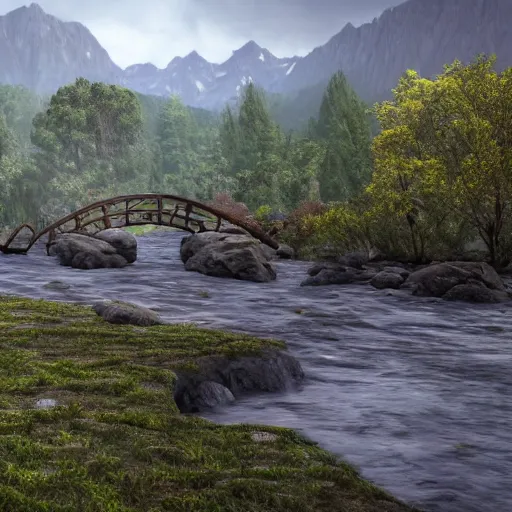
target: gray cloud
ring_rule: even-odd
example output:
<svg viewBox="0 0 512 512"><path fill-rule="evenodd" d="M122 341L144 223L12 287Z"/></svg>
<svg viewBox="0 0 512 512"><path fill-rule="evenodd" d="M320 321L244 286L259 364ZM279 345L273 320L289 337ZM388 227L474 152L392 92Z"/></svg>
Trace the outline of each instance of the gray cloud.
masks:
<svg viewBox="0 0 512 512"><path fill-rule="evenodd" d="M221 62L229 57L232 51L252 39L278 56L303 55L315 47L324 43L350 21L357 26L379 16L386 8L403 3L404 0L144 0L53 0L37 1L46 12L68 21L79 21L86 25L107 50L115 62L123 67L140 62L151 62L163 68L176 55L183 56L195 50L212 62ZM24 5L18 0L1 0L0 15Z"/></svg>

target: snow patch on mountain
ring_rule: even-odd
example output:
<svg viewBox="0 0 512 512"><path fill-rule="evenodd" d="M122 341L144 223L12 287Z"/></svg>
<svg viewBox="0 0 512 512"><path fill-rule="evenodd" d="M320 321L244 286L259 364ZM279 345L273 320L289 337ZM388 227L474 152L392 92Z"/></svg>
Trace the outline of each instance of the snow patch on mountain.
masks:
<svg viewBox="0 0 512 512"><path fill-rule="evenodd" d="M286 75L290 75L294 68L295 68L296 64L296 62L294 62L288 70L287 69Z"/></svg>

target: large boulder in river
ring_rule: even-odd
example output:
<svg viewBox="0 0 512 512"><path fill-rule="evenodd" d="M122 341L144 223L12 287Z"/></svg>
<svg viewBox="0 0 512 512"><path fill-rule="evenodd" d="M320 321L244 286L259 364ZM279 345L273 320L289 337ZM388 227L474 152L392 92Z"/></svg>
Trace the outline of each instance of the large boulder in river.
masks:
<svg viewBox="0 0 512 512"><path fill-rule="evenodd" d="M117 253L121 256L130 264L135 262L137 258L137 241L134 235L121 229L112 228L100 232L95 235L95 238L105 241L114 247Z"/></svg>
<svg viewBox="0 0 512 512"><path fill-rule="evenodd" d="M206 275L217 277L226 277L257 282L266 282L276 279L276 274L274 268L269 262L269 255L265 253L261 243L252 237L211 232L191 235L182 239L180 252L181 258L185 265L186 270L199 272Z"/></svg>
<svg viewBox="0 0 512 512"><path fill-rule="evenodd" d="M494 302L498 300L509 300L505 285L495 270L486 263L464 262L447 262L445 263L433 264L410 274L402 287L412 290L413 294L420 296L441 297L453 300L467 300L480 302ZM499 293L487 293L479 288L483 288ZM485 301L486 296L489 300Z"/></svg>
<svg viewBox="0 0 512 512"><path fill-rule="evenodd" d="M77 233L61 234L50 246L49 253L51 255L57 256L61 265L80 269L121 268L125 267L128 263L126 259L119 254L114 246L104 241L92 236Z"/></svg>

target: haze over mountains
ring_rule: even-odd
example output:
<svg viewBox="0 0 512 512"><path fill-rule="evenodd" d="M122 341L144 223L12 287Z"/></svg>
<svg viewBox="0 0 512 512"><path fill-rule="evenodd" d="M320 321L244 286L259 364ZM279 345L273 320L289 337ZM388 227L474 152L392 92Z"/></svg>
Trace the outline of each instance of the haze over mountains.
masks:
<svg viewBox="0 0 512 512"><path fill-rule="evenodd" d="M512 0L408 0L403 4L385 11L378 19L357 28L349 24L327 42L304 57L277 58L268 50L251 41L239 49L224 63L210 63L195 52L183 57L174 57L165 69L159 69L150 63L132 65L123 70L112 61L107 52L85 26L76 22L64 22L43 11L38 4L22 7L0 17L0 83L21 84L38 93L49 94L80 76L93 80L122 85L144 94L163 96L178 94L187 105L218 110L228 101L236 99L244 85L251 80L269 92L294 95L305 89L326 83L333 73L341 69L364 100L373 101L386 97L406 68L414 68L424 76L431 76L442 71L443 65L457 59L467 62L479 53L496 53L500 67L512 65L512 32L509 28L512 12Z"/></svg>

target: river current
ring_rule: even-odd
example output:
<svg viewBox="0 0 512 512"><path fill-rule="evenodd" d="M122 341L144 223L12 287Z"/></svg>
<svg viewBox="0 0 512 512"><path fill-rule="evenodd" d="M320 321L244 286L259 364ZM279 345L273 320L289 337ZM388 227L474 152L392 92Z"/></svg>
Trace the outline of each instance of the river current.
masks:
<svg viewBox="0 0 512 512"><path fill-rule="evenodd" d="M368 478L399 498L428 512L512 512L512 308L507 305L477 306L419 298L377 290L361 285L316 287L299 287L309 265L303 262L277 261L278 280L265 284L213 278L185 271L179 257L180 233L155 233L139 239L139 259L133 266L120 270L81 271L59 266L55 259L46 256L41 245L26 255L0 255L0 293L91 304L100 299L121 299L153 308L168 322L192 322L206 327L236 330L287 341L290 352L300 360L307 378L298 391L281 394L266 394L247 397L228 407L202 416L220 423L249 423L279 425L294 428L354 465ZM50 290L43 286L54 279L71 285L67 290Z"/></svg>

